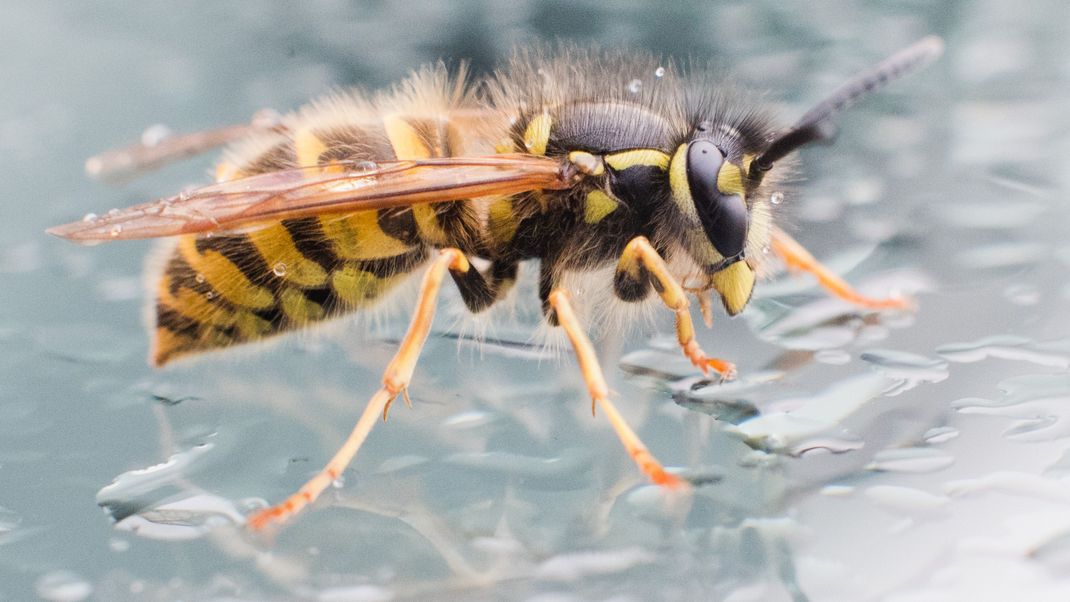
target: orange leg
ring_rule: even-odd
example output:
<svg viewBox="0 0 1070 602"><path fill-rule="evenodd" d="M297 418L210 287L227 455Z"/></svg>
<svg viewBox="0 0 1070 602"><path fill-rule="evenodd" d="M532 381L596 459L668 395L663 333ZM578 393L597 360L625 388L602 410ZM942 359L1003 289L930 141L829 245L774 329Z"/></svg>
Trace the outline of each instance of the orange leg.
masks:
<svg viewBox="0 0 1070 602"><path fill-rule="evenodd" d="M708 357L695 340L695 331L685 291L670 271L664 260L645 237L639 236L629 242L619 260L617 270L628 274L634 281L642 278L641 266L648 272L663 303L675 313L678 342L688 359L706 375L710 367L720 373L723 379L733 379L737 371L733 363L722 359ZM704 318L708 315L707 308L703 307Z"/></svg>
<svg viewBox="0 0 1070 602"><path fill-rule="evenodd" d="M779 228L774 228L771 244L773 251L782 259L789 270L807 272L815 276L821 286L834 296L850 303L869 309L910 309L914 306L909 299L896 297L884 298L874 298L860 294L845 281L819 262L792 237Z"/></svg>
<svg viewBox="0 0 1070 602"><path fill-rule="evenodd" d="M418 357L429 334L439 290L447 269L454 272L467 272L470 267L467 259L461 251L452 248L442 250L427 272L422 283L418 304L407 332L396 354L384 372L383 385L371 398L352 431L341 447L322 470L282 503L256 512L248 518L247 523L250 528L259 530L272 523L282 523L312 502L348 467L379 417L385 418L388 408L398 394L408 397L406 391L411 379Z"/></svg>
<svg viewBox="0 0 1070 602"><path fill-rule="evenodd" d="M689 483L672 474L667 473L625 421L608 397L609 390L591 342L580 325L570 303L568 293L559 289L550 294L549 300L556 313L559 323L565 330L573 346L592 400L592 414L596 404L601 407L622 443L643 474L656 484L672 488L687 487Z"/></svg>

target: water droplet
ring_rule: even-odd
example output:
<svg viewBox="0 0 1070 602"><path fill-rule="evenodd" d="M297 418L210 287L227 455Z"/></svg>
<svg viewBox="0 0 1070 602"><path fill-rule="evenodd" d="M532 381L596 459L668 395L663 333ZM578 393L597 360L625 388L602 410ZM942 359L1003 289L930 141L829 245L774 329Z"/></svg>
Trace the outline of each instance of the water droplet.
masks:
<svg viewBox="0 0 1070 602"><path fill-rule="evenodd" d="M855 486L845 485L828 485L819 490L822 495L833 497L844 497L852 494L855 490Z"/></svg>
<svg viewBox="0 0 1070 602"><path fill-rule="evenodd" d="M627 88L630 93L635 94L639 93L642 87L642 81L637 78L632 80L628 83Z"/></svg>
<svg viewBox="0 0 1070 602"><path fill-rule="evenodd" d="M923 441L928 444L937 444L946 442L959 436L959 429L949 426L933 427L925 432L922 437Z"/></svg>
<svg viewBox="0 0 1070 602"><path fill-rule="evenodd" d="M1003 294L1008 300L1017 305L1024 306L1030 306L1038 304L1041 299L1041 292L1037 287L1025 284L1018 284L1009 286L1005 289Z"/></svg>
<svg viewBox="0 0 1070 602"><path fill-rule="evenodd" d="M896 514L912 516L930 516L944 513L950 501L946 496L931 493L918 489L903 486L877 485L865 490L866 497L882 508Z"/></svg>
<svg viewBox="0 0 1070 602"><path fill-rule="evenodd" d="M204 283L206 279L203 273L197 273L195 276L195 281L200 284Z"/></svg>
<svg viewBox="0 0 1070 602"><path fill-rule="evenodd" d="M825 349L817 351L814 355L814 359L819 362L832 365L843 365L848 363L851 359L850 353L840 349Z"/></svg>
<svg viewBox="0 0 1070 602"><path fill-rule="evenodd" d="M213 291L207 291L205 294L205 298L210 300L214 298L215 294Z"/></svg>
<svg viewBox="0 0 1070 602"><path fill-rule="evenodd" d="M92 213L87 213L82 219L83 222L91 223L96 222L99 218L98 214Z"/></svg>
<svg viewBox="0 0 1070 602"><path fill-rule="evenodd" d="M287 266L284 262L279 262L273 265L272 270L275 276L280 277L284 277L287 273Z"/></svg>
<svg viewBox="0 0 1070 602"><path fill-rule="evenodd" d="M116 208L112 208L107 212L107 216L111 218L118 216L120 214L120 210Z"/></svg>
<svg viewBox="0 0 1070 602"><path fill-rule="evenodd" d="M168 126L161 124L154 124L145 129L142 133L141 138L141 144L147 147L152 147L156 146L174 134Z"/></svg>
<svg viewBox="0 0 1070 602"><path fill-rule="evenodd" d="M344 487L345 483L345 479L344 475L333 480L331 484L334 489L340 489Z"/></svg>
<svg viewBox="0 0 1070 602"><path fill-rule="evenodd" d="M771 247L768 245L764 245L761 250L762 254L765 255L769 255L771 251Z"/></svg>
<svg viewBox="0 0 1070 602"><path fill-rule="evenodd" d="M946 468L954 463L954 458L941 450L929 448L902 448L900 449L887 449L877 453L871 462L866 466L866 470L888 472L911 473L924 473L935 472Z"/></svg>
<svg viewBox="0 0 1070 602"><path fill-rule="evenodd" d="M123 230L123 226L120 224L116 224L110 229L109 234L111 237L116 238L121 234Z"/></svg>
<svg viewBox="0 0 1070 602"><path fill-rule="evenodd" d="M896 395L913 388L922 383L936 383L944 380L949 376L948 361L900 351L890 350L874 349L860 355L861 359L874 365L877 370L888 377L899 381L884 393L890 396Z"/></svg>
<svg viewBox="0 0 1070 602"><path fill-rule="evenodd" d="M664 76L666 72L666 69L662 66L660 66L656 68L654 73L655 77L660 78Z"/></svg>
<svg viewBox="0 0 1070 602"><path fill-rule="evenodd" d="M784 198L784 193L780 191L774 191L770 196L769 201L774 205L778 205L783 202Z"/></svg>

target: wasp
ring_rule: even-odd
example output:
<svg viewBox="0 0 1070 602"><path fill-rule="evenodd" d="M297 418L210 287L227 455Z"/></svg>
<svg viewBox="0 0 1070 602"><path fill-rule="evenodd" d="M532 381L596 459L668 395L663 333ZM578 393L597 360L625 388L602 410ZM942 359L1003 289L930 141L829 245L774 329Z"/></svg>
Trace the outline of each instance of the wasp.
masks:
<svg viewBox="0 0 1070 602"><path fill-rule="evenodd" d="M246 522L255 530L290 518L317 498L349 465L372 428L399 395L404 398L432 322L437 296L448 273L470 312L484 311L507 295L523 262L538 263L538 291L546 322L564 330L576 354L594 408L599 406L640 471L656 484L685 489L689 482L664 469L616 410L592 344L573 303L584 303L569 282L607 290L623 304L658 298L674 314L679 348L699 370L734 377L733 363L706 355L696 341L688 296L696 298L709 325L714 294L730 316L744 310L772 255L790 268L813 274L831 293L868 309L907 308L907 299L864 297L824 267L776 223L777 196L796 148L831 137L833 115L884 84L935 59L943 51L940 39L928 36L850 79L787 128L777 127L757 96L728 86L712 69L664 64L653 56L570 48L517 53L506 68L474 81L441 65L421 69L386 93L336 93L284 116L263 114L246 124L142 143L90 159L86 170L104 176L143 169L228 143L211 186L50 229L51 234L83 243L171 236L153 273L150 363L158 367L178 359L303 329L376 304L408 276L424 271L412 321L374 394L347 439L322 470L282 503L256 512Z"/></svg>

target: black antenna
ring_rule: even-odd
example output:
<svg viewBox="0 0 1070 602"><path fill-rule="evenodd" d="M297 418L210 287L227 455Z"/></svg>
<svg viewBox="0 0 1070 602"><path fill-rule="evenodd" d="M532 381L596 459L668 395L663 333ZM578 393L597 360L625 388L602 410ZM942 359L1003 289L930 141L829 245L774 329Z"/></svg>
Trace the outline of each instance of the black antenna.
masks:
<svg viewBox="0 0 1070 602"><path fill-rule="evenodd" d="M849 107L863 97L881 88L888 83L910 72L926 66L942 54L944 46L942 39L936 36L927 36L886 59L875 66L856 75L812 108L790 128L774 140L766 150L751 164L749 176L757 181L779 160L799 147L809 143L830 138L835 131L829 119L835 114Z"/></svg>

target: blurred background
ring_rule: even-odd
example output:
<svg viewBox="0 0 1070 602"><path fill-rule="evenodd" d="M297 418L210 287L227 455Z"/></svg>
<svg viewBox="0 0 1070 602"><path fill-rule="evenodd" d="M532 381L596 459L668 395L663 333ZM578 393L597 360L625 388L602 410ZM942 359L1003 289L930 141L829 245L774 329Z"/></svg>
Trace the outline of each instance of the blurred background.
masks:
<svg viewBox="0 0 1070 602"><path fill-rule="evenodd" d="M1070 587L1070 317L1070 207L1070 4L1051 1L638 3L621 1L405 2L62 2L7 0L0 26L0 456L0 599L645 600L1065 600ZM211 153L115 187L86 179L82 163L94 153L133 142L154 123L182 132L244 121L264 106L284 111L338 87L383 88L428 61L469 59L477 72L491 69L515 47L554 39L716 60L766 96L786 125L847 77L928 33L943 36L948 47L942 60L841 116L837 142L803 151L800 183L784 200L785 222L816 255L870 293L914 293L915 313L872 315L830 300L806 278L782 276L761 285L747 313L699 334L706 351L735 360L742 378L730 384L703 381L676 357L669 315L598 345L620 408L661 460L703 483L688 499L671 498L642 481L601 415L594 419L574 362L528 344L538 307L495 316L491 342L476 346L454 292L448 292L412 388L415 409L397 407L318 506L270 539L248 536L238 525L249 510L282 499L323 464L347 433L392 353L411 303L324 337L300 337L259 352L238 352L160 372L147 368L141 269L148 242L81 248L43 235L44 228L207 182Z"/></svg>

